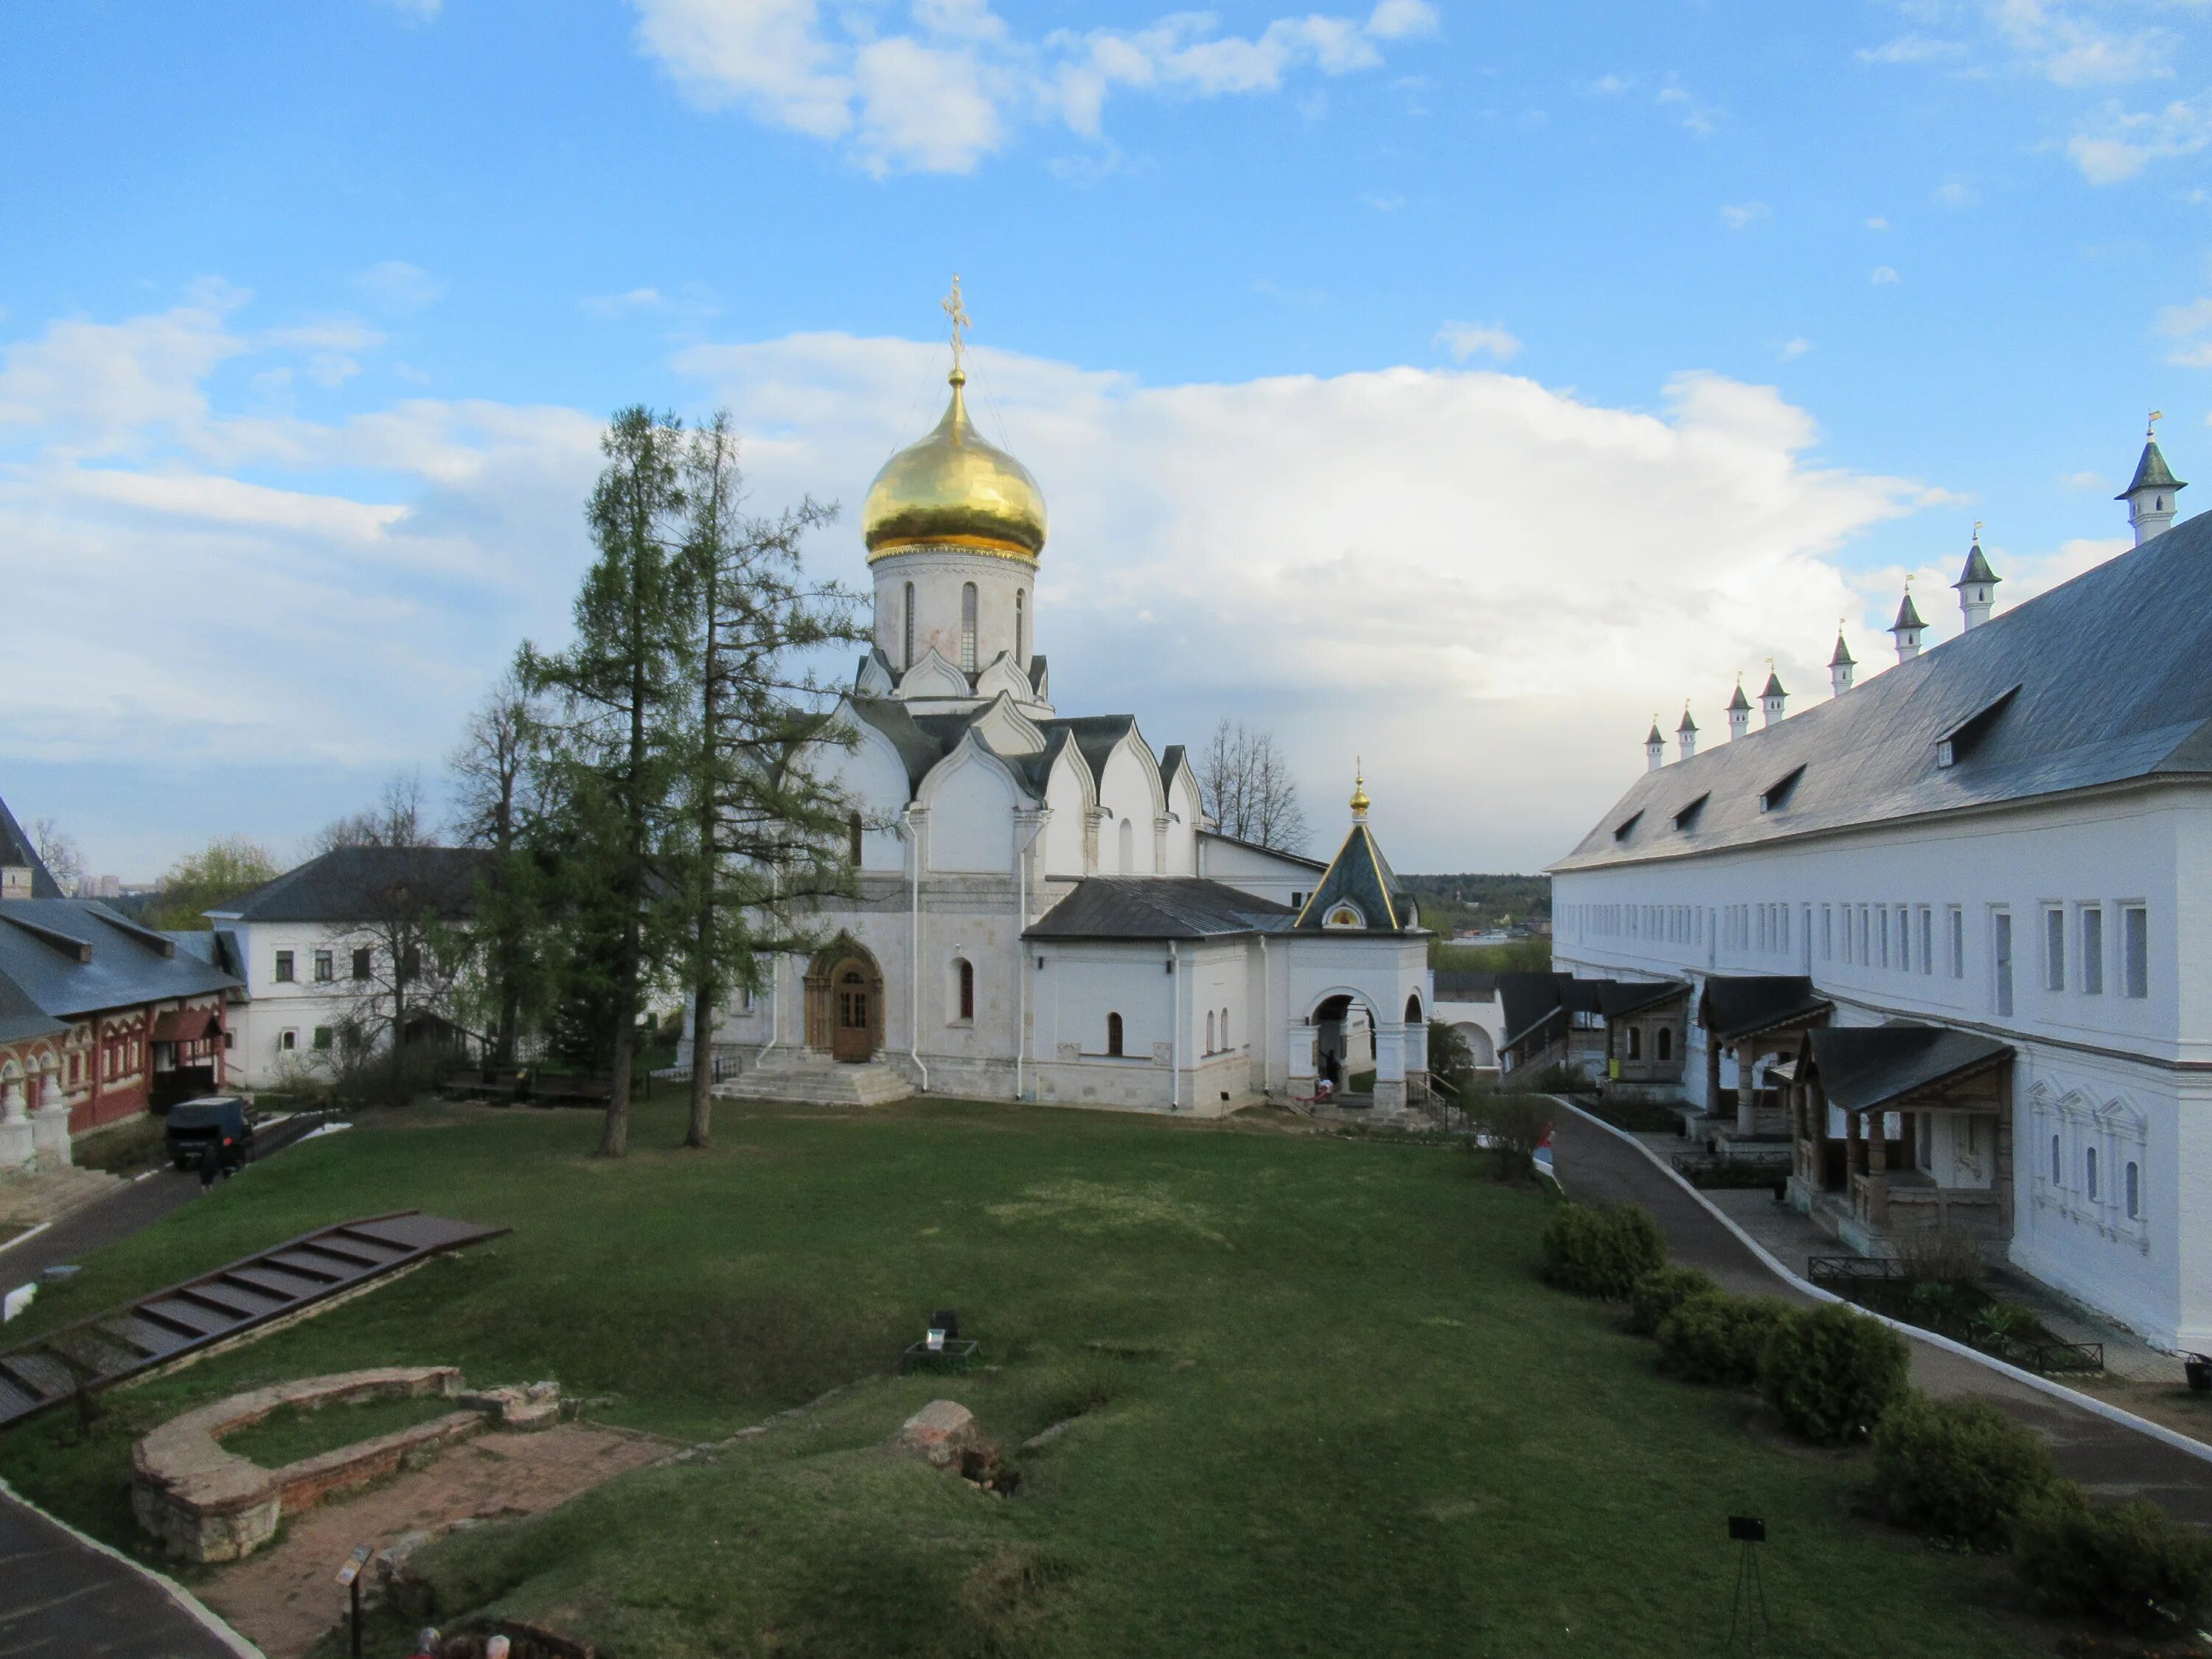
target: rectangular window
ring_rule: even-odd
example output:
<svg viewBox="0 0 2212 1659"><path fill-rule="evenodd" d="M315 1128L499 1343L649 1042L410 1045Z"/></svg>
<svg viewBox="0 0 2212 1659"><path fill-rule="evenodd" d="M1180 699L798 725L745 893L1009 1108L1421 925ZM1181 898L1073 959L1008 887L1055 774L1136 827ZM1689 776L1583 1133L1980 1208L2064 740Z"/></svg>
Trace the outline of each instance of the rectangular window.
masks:
<svg viewBox="0 0 2212 1659"><path fill-rule="evenodd" d="M1890 920L1887 907L1880 907L1877 913L1878 927L1878 964L1885 969L1890 965Z"/></svg>
<svg viewBox="0 0 2212 1659"><path fill-rule="evenodd" d="M2043 911L2044 937L2044 982L2046 992L2063 992L2065 988L2065 921L2063 909L2057 906L2048 906Z"/></svg>
<svg viewBox="0 0 2212 1659"><path fill-rule="evenodd" d="M351 978L356 981L365 981L372 977L372 950L368 947L357 947L351 952Z"/></svg>
<svg viewBox="0 0 2212 1659"><path fill-rule="evenodd" d="M2080 918L2080 986L2085 994L2098 995L2104 992L2104 967L2103 914L2100 906L2090 905L2081 908Z"/></svg>
<svg viewBox="0 0 2212 1659"><path fill-rule="evenodd" d="M2123 993L2128 998L2141 999L2148 996L2148 908L2139 905L2122 906L2122 947L2124 963Z"/></svg>
<svg viewBox="0 0 2212 1659"><path fill-rule="evenodd" d="M1996 910L1992 915L1993 978L1996 1012L2002 1016L2010 1016L2014 1010L2013 990L2013 940L2012 919L2008 910Z"/></svg>
<svg viewBox="0 0 2212 1659"><path fill-rule="evenodd" d="M1897 939L1897 965L1900 972L1911 971L1911 954L1910 944L1910 912L1906 906L1899 905L1895 908L1895 919Z"/></svg>
<svg viewBox="0 0 2212 1659"><path fill-rule="evenodd" d="M295 982L295 952L288 950L276 951L275 957L274 980L280 983Z"/></svg>
<svg viewBox="0 0 2212 1659"><path fill-rule="evenodd" d="M323 1051L330 1049L333 1045L334 1036L333 1028L327 1026L318 1026L313 1028L313 1046L315 1050Z"/></svg>
<svg viewBox="0 0 2212 1659"><path fill-rule="evenodd" d="M1918 908L1918 957L1920 971L1924 975L1932 975L1934 958L1933 939L1933 912L1929 907L1923 906Z"/></svg>
<svg viewBox="0 0 2212 1659"><path fill-rule="evenodd" d="M1948 969L1950 976L1955 980L1964 980L1966 974L1966 961L1964 945L1964 908L1954 905L1947 908L1948 940Z"/></svg>
<svg viewBox="0 0 2212 1659"><path fill-rule="evenodd" d="M334 952L329 950L316 950L313 954L313 977L316 983L328 983L333 981L335 977Z"/></svg>
<svg viewBox="0 0 2212 1659"><path fill-rule="evenodd" d="M1820 908L1820 927L1821 953L1824 960L1833 960L1832 916L1830 906L1824 903Z"/></svg>
<svg viewBox="0 0 2212 1659"><path fill-rule="evenodd" d="M1870 920L1868 907L1861 905L1858 910L1858 960L1863 966L1870 965L1872 961L1870 951Z"/></svg>
<svg viewBox="0 0 2212 1659"><path fill-rule="evenodd" d="M1779 933L1779 945L1778 948L1784 951L1789 951L1790 939L1790 908L1787 903L1777 905L1777 918Z"/></svg>

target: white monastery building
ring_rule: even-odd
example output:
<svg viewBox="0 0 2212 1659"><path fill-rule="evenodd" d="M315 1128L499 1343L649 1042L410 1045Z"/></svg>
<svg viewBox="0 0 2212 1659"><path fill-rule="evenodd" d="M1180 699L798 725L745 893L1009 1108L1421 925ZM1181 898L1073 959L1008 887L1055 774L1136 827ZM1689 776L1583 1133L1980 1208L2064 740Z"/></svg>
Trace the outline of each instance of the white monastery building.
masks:
<svg viewBox="0 0 2212 1659"><path fill-rule="evenodd" d="M1241 842L1211 830L1185 749L1154 749L1130 715L1060 714L1038 641L1036 580L1048 529L1042 494L1025 467L977 434L964 405L957 325L949 404L936 428L886 463L867 494L862 526L874 595L874 641L836 715L856 744L821 750L815 759L857 802L853 832L859 894L824 904L818 952L777 958L767 988L725 1009L715 1032L717 1059L737 1073L723 1091L740 1097L875 1101L926 1092L1214 1115L1273 1094L1398 1111L1426 1092L1427 936L1369 828L1364 788L1353 793L1350 831L1328 865Z"/></svg>
<svg viewBox="0 0 2212 1659"><path fill-rule="evenodd" d="M1686 714L1671 763L1654 723L1644 774L1554 869L1555 967L1571 980L1677 985L1674 1087L1711 1114L1692 1127L1730 1146L1786 1155L1792 1200L1849 1246L1878 1255L1908 1227L1967 1227L2016 1265L2174 1349L2212 1350L2212 519L2172 526L2179 489L2154 441L2124 495L2137 535L2135 549L1998 616L1990 613L1999 579L1975 539L1958 582L1961 631L1923 651L1924 623L1908 593L1894 625L1897 665L1862 684L1839 639L1828 700L1791 715L1770 675L1760 730L1733 709L1731 740L1700 754ZM1506 1045L1533 1058L1544 1041L1534 1003Z"/></svg>

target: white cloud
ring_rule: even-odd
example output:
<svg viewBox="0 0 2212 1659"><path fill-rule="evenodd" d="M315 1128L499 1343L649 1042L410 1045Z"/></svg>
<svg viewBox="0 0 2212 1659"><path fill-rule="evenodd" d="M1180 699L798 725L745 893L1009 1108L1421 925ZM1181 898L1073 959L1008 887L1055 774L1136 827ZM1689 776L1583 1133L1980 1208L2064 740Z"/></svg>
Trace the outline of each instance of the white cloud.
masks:
<svg viewBox="0 0 2212 1659"><path fill-rule="evenodd" d="M1051 118L1085 138L1101 138L1104 103L1116 88L1200 97L1277 92L1290 75L1307 69L1331 76L1374 69L1383 62L1378 45L1437 33L1440 15L1429 0L1379 0L1365 19L1317 14L1275 19L1252 37L1222 34L1212 13L1178 12L1143 28L1057 29L1036 40L1018 38L985 0L913 0L911 33L876 33L855 15L826 21L814 0L634 0L640 49L663 64L685 96L705 109L738 107L757 119L849 146L854 160L878 175L901 170L967 173L1027 123Z"/></svg>
<svg viewBox="0 0 2212 1659"><path fill-rule="evenodd" d="M1510 359L1520 352L1522 344L1518 338L1502 327L1453 321L1445 323L1437 331L1434 343L1443 347L1456 362L1463 363L1477 355L1486 355L1501 362Z"/></svg>
<svg viewBox="0 0 2212 1659"><path fill-rule="evenodd" d="M2068 143L2068 153L2088 182L2099 185L2121 183L2137 176L2150 162L2197 153L2212 143L2212 105L2178 99L2157 112L2129 112L2116 105L2107 106L2091 129L2078 133Z"/></svg>
<svg viewBox="0 0 2212 1659"><path fill-rule="evenodd" d="M1869 272L1869 280L1874 285L1880 286L1899 284L1902 279L1895 269L1887 265L1878 265Z"/></svg>
<svg viewBox="0 0 2212 1659"><path fill-rule="evenodd" d="M1873 64L1920 64L1957 58L1966 53L1964 43L1909 33L1876 47L1861 49L1855 54L1859 62Z"/></svg>
<svg viewBox="0 0 2212 1659"><path fill-rule="evenodd" d="M1632 78L1615 74L1609 73L1600 77L1589 84L1588 90L1595 94L1605 96L1617 96L1629 90L1633 82Z"/></svg>
<svg viewBox="0 0 2212 1659"><path fill-rule="evenodd" d="M1877 216L1869 217L1864 222L1866 229L1878 233L1888 231L1891 228L1890 221L1886 217Z"/></svg>
<svg viewBox="0 0 2212 1659"><path fill-rule="evenodd" d="M392 259L377 263L356 274L355 283L374 301L391 309L401 311L421 310L435 302L444 294L444 284L420 268L404 260Z"/></svg>
<svg viewBox="0 0 2212 1659"><path fill-rule="evenodd" d="M1961 209L1972 204L1976 198L1972 189L1962 182L1953 180L1942 185L1932 194L1931 198L1936 204L1955 210Z"/></svg>
<svg viewBox="0 0 2212 1659"><path fill-rule="evenodd" d="M1784 343L1777 354L1779 360L1785 362L1794 361L1806 355L1814 349L1813 343L1802 337L1796 337Z"/></svg>
<svg viewBox="0 0 2212 1659"><path fill-rule="evenodd" d="M382 0L382 3L417 22L428 22L438 17L442 9L442 0Z"/></svg>
<svg viewBox="0 0 2212 1659"><path fill-rule="evenodd" d="M1771 210L1764 202L1753 201L1741 204L1723 205L1718 211L1724 226L1732 230L1741 230L1756 222L1771 217Z"/></svg>
<svg viewBox="0 0 2212 1659"><path fill-rule="evenodd" d="M659 309L666 301L657 288L640 287L618 295L588 296L580 301L582 308L594 315L607 318L616 318L641 311Z"/></svg>
<svg viewBox="0 0 2212 1659"><path fill-rule="evenodd" d="M1693 374L1671 381L1658 414L1595 406L1516 374L1411 368L1152 388L1127 375L978 349L973 372L1005 422L990 429L1035 471L1050 501L1054 529L1041 571L1037 627L1064 713L1133 709L1155 744L1188 741L1224 711L1273 726L1286 738L1314 799L1328 805L1362 744L1384 844L1405 867L1432 867L1479 848L1510 867L1530 868L1569 846L1642 765L1638 743L1654 697L1716 712L1735 665L1777 655L1789 684L1822 684L1836 616L1852 603L1833 556L1862 530L1918 501L1917 487L1810 465L1816 425L1771 389ZM749 448L757 498L775 502L801 492L857 502L882 456L927 428L933 406L900 421L917 385L937 386L943 356L937 345L818 335L688 349L677 361L763 440ZM1552 558L1561 501L1573 502L1577 580L1562 586ZM823 543L824 570L858 574L857 536L848 528ZM1547 787L1502 801L1483 780L1541 771ZM1468 733L1463 764L1435 765L1432 732Z"/></svg>

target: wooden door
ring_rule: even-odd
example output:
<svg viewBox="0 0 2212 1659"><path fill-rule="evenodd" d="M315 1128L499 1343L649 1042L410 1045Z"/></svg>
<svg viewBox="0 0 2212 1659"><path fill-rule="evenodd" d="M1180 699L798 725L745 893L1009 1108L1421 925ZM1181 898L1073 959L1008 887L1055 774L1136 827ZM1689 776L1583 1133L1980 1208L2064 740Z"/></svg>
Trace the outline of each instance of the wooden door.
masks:
<svg viewBox="0 0 2212 1659"><path fill-rule="evenodd" d="M832 977L833 1058L839 1061L865 1062L872 1056L877 991L861 964L849 962L840 966Z"/></svg>

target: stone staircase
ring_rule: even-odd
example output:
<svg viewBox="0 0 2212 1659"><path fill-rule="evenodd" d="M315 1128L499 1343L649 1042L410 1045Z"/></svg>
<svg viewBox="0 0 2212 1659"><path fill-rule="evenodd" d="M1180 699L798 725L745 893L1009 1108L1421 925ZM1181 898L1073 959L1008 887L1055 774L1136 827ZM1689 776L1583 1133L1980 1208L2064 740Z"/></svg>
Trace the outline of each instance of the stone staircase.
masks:
<svg viewBox="0 0 2212 1659"><path fill-rule="evenodd" d="M822 1054L802 1052L769 1054L765 1061L713 1088L716 1098L860 1109L892 1103L909 1097L915 1091L901 1073L881 1062L838 1063Z"/></svg>

